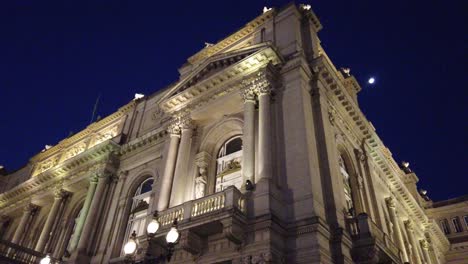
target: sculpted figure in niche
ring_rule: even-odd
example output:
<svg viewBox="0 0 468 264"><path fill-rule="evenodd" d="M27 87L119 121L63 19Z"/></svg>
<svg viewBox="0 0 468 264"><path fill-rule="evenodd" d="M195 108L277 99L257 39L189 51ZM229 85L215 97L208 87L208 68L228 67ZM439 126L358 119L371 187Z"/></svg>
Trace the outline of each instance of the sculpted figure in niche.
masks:
<svg viewBox="0 0 468 264"><path fill-rule="evenodd" d="M200 175L196 177L195 182L195 197L196 199L201 198L205 196L205 192L207 180L206 173L206 168L204 168L200 167L199 169Z"/></svg>

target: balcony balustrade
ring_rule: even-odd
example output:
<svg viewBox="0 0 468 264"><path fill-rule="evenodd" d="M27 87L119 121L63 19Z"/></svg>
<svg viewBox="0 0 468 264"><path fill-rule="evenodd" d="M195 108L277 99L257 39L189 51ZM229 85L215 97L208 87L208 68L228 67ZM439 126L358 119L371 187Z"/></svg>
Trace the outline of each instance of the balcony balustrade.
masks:
<svg viewBox="0 0 468 264"><path fill-rule="evenodd" d="M359 263L379 263L387 261L392 261L396 263L401 263L400 255L400 251L387 234L382 231L368 216L368 215L364 213L352 218L348 218L346 222L348 231L353 241L353 250L352 252L353 260Z"/></svg>

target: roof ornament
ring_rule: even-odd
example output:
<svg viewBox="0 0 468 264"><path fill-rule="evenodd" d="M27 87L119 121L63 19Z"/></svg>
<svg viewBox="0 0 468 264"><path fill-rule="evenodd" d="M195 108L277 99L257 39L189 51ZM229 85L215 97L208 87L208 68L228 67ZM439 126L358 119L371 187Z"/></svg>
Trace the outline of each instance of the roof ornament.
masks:
<svg viewBox="0 0 468 264"><path fill-rule="evenodd" d="M214 44L213 43L205 42L204 44L206 49L207 48L214 46Z"/></svg>
<svg viewBox="0 0 468 264"><path fill-rule="evenodd" d="M46 145L45 144L44 149L41 150L41 152L44 152L53 147L53 145Z"/></svg>
<svg viewBox="0 0 468 264"><path fill-rule="evenodd" d="M270 8L269 8L265 6L264 5L263 12L264 13L266 13L272 10L271 6Z"/></svg>
<svg viewBox="0 0 468 264"><path fill-rule="evenodd" d="M401 169L406 173L412 173L412 171L409 167L410 163L406 161L402 161L401 164Z"/></svg>
<svg viewBox="0 0 468 264"><path fill-rule="evenodd" d="M308 11L311 10L311 5L307 4L301 4L300 7L301 8L304 10Z"/></svg>
<svg viewBox="0 0 468 264"><path fill-rule="evenodd" d="M137 100L143 98L145 95L144 94L136 93L135 92L135 96L133 100Z"/></svg>
<svg viewBox="0 0 468 264"><path fill-rule="evenodd" d="M350 74L351 69L349 68L341 68L342 73L346 76L344 77L348 77L352 76Z"/></svg>

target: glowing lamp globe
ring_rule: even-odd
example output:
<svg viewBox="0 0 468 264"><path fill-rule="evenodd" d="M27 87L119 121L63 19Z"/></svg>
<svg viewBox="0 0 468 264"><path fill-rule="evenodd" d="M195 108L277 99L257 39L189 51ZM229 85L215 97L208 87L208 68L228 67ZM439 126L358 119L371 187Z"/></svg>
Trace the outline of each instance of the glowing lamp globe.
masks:
<svg viewBox="0 0 468 264"><path fill-rule="evenodd" d="M49 264L51 263L51 259L49 255L46 255L45 257L41 259L40 264Z"/></svg>
<svg viewBox="0 0 468 264"><path fill-rule="evenodd" d="M169 243L176 243L178 239L180 234L179 233L176 227L171 227L170 231L167 233L166 238L166 242Z"/></svg>
<svg viewBox="0 0 468 264"><path fill-rule="evenodd" d="M148 224L147 229L147 233L150 235L155 235L158 230L160 226L159 222L156 219L152 219L150 223Z"/></svg>
<svg viewBox="0 0 468 264"><path fill-rule="evenodd" d="M124 249L125 256L126 255L131 255L135 253L137 246L136 241L133 239L129 239L129 241L125 244Z"/></svg>
<svg viewBox="0 0 468 264"><path fill-rule="evenodd" d="M373 77L369 78L368 83L370 84L374 84L375 83L375 79L376 78Z"/></svg>

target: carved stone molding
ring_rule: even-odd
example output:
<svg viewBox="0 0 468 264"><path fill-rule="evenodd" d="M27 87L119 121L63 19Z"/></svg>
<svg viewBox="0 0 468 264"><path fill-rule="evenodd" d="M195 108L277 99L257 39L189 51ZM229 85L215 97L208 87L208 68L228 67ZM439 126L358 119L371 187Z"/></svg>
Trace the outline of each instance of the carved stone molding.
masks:
<svg viewBox="0 0 468 264"><path fill-rule="evenodd" d="M389 197L385 199L386 202L389 208L394 210L396 209L396 205L395 200L393 197Z"/></svg>
<svg viewBox="0 0 468 264"><path fill-rule="evenodd" d="M223 226L223 233L227 239L236 244L240 245L244 242L245 236L244 230L243 229L241 225L235 219L231 217L231 218L221 220L221 222Z"/></svg>
<svg viewBox="0 0 468 264"><path fill-rule="evenodd" d="M201 237L188 229L186 230L181 231L181 236L179 242L179 246L186 251L194 255L197 255L202 253L203 246L203 242Z"/></svg>

